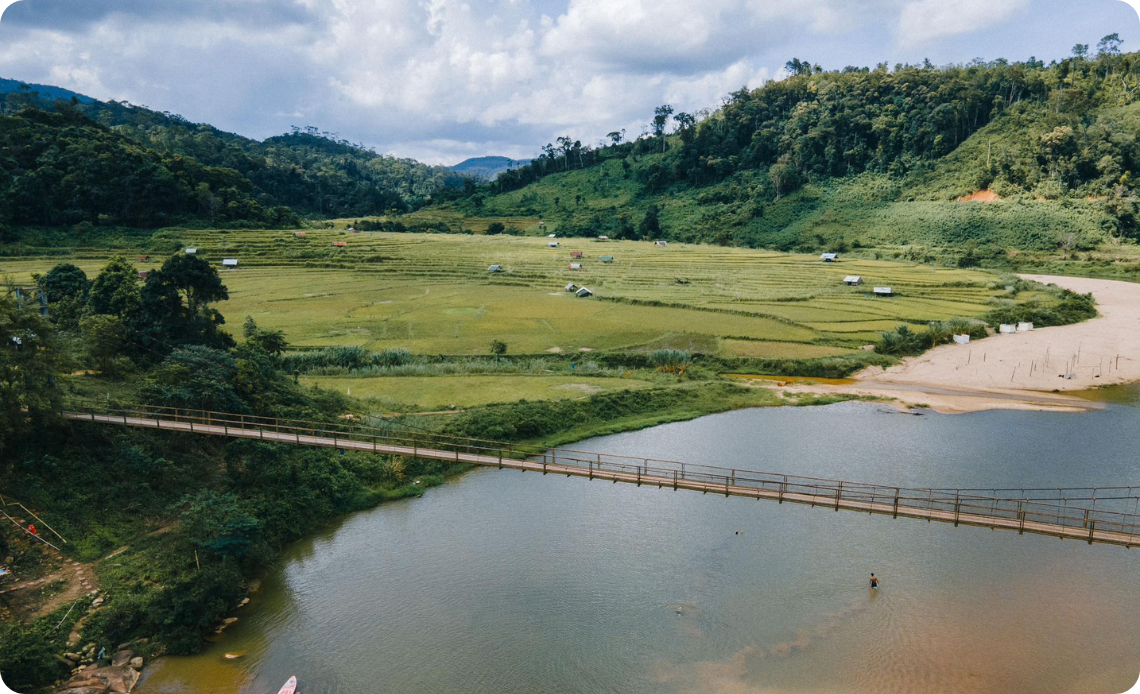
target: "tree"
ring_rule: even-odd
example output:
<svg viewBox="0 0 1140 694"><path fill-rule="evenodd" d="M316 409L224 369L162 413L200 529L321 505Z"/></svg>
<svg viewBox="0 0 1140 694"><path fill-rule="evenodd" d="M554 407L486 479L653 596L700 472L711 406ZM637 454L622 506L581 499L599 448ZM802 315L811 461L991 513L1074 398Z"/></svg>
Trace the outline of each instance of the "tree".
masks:
<svg viewBox="0 0 1140 694"><path fill-rule="evenodd" d="M113 257L93 281L88 296L88 309L90 313L114 315L129 322L139 305L138 273L126 259L120 256Z"/></svg>
<svg viewBox="0 0 1140 694"><path fill-rule="evenodd" d="M1089 48L1089 44L1078 44L1073 45L1072 52L1073 56L1079 59L1083 59L1087 56Z"/></svg>
<svg viewBox="0 0 1140 694"><path fill-rule="evenodd" d="M168 353L179 345L202 345L220 348L232 347L235 343L228 334L219 329L226 322L221 313L209 305L228 298L228 292L213 266L194 255L179 254L171 257L160 268L150 274L140 294L137 327L145 347L153 353Z"/></svg>
<svg viewBox="0 0 1140 694"><path fill-rule="evenodd" d="M696 119L693 115L686 112L680 112L673 117L674 121L678 124L678 131L681 137L683 143L687 146L692 143L693 135L693 128L696 123Z"/></svg>
<svg viewBox="0 0 1140 694"><path fill-rule="evenodd" d="M651 124L654 137L661 139L662 152L665 152L665 130L670 116L673 114L674 110L672 106L666 104L654 108L654 117Z"/></svg>
<svg viewBox="0 0 1140 694"><path fill-rule="evenodd" d="M191 499L181 515L181 529L196 547L205 552L242 559L252 551L260 537L261 522L245 510L235 494L229 493L220 494L211 490L203 490Z"/></svg>
<svg viewBox="0 0 1140 694"><path fill-rule="evenodd" d="M623 131L613 131L608 133L606 137L609 138L613 146L616 146L620 144L623 138Z"/></svg>
<svg viewBox="0 0 1140 694"><path fill-rule="evenodd" d="M486 232L487 235L495 235L502 234L505 230L505 225L501 222L493 222L488 225Z"/></svg>
<svg viewBox="0 0 1140 694"><path fill-rule="evenodd" d="M1123 42L1118 33L1112 33L1102 38L1098 43L1098 56L1116 56L1120 54L1120 47ZM1085 46L1086 51L1087 53L1087 46Z"/></svg>
<svg viewBox="0 0 1140 694"><path fill-rule="evenodd" d="M810 61L803 61L797 58L794 58L786 62L785 68L789 75L796 76L802 75L809 76L813 73L813 67Z"/></svg>
<svg viewBox="0 0 1140 694"><path fill-rule="evenodd" d="M38 280L38 284L41 289L46 292L49 302L54 303L64 299L76 299L85 302L90 288L90 282L83 270L70 263L63 263L55 266Z"/></svg>
<svg viewBox="0 0 1140 694"><path fill-rule="evenodd" d="M33 308L19 308L12 292L0 293L0 462L0 470L10 462L17 442L34 429L45 427L58 409L59 397L56 378L63 370L63 358L57 347L53 326Z"/></svg>
<svg viewBox="0 0 1140 694"><path fill-rule="evenodd" d="M79 325L88 354L104 374L111 370L114 359L121 354L123 342L124 326L119 317L98 314L85 317L80 321Z"/></svg>
<svg viewBox="0 0 1140 694"><path fill-rule="evenodd" d="M656 205L651 204L648 208L644 217L639 225L638 230L643 237L652 240L660 237L661 233L661 229L658 217L658 209Z"/></svg>
<svg viewBox="0 0 1140 694"><path fill-rule="evenodd" d="M507 354L507 345L506 343L496 339L491 342L490 348L491 354L499 356Z"/></svg>

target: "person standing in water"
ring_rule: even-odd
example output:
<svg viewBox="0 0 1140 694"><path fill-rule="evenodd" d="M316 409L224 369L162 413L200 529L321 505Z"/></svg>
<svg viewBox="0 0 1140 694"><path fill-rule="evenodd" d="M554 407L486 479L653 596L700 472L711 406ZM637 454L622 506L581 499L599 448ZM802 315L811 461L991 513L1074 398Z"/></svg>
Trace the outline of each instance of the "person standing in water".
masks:
<svg viewBox="0 0 1140 694"><path fill-rule="evenodd" d="M873 589L877 589L878 585L878 579L874 573L871 573L870 580L870 587Z"/></svg>

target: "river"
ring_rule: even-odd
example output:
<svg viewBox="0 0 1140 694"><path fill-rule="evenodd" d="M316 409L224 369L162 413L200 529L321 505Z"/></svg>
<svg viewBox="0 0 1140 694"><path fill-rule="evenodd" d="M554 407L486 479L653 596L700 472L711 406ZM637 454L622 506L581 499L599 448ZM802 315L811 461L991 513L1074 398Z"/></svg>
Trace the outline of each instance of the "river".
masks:
<svg viewBox="0 0 1140 694"><path fill-rule="evenodd" d="M290 675L298 675L304 694L440 694L645 693L777 694L786 692L1119 693L1131 687L1140 672L1140 550L773 503L482 468L412 499L356 514L289 548L265 576L260 590L220 640L198 656L161 659L143 673L142 694L273 694ZM906 486L981 487L1140 485L1140 408L1116 404L1084 414L1002 411L957 415L908 416L876 403L843 403L829 406L745 410L580 442L574 448ZM883 578L878 592L866 587L872 570Z"/></svg>

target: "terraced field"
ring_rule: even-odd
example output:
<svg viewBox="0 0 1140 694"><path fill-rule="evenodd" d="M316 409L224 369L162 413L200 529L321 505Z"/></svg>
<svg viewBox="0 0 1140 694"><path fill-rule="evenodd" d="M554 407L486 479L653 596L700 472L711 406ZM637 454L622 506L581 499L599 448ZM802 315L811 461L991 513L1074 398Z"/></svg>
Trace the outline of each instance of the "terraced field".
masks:
<svg viewBox="0 0 1140 694"><path fill-rule="evenodd" d="M248 230L168 230L157 233L140 248L75 248L67 258L93 275L109 255L152 256L136 264L142 269L157 266L166 255L182 247L197 247L199 256L219 264L223 258L238 258L239 269L222 271L232 299L219 307L234 323L251 314L261 326L284 329L294 345L358 344L372 348L403 346L417 353L464 354L486 353L491 339L505 340L512 354L678 346L743 356L825 356L855 349L902 322L921 324L931 320L980 315L1003 290L994 274L854 258L826 264L817 257L713 246L561 239L553 249L548 238L444 234L349 233L342 222L337 228L304 232ZM47 255L0 261L0 272L22 282L63 259ZM596 296L579 300L563 289L567 283L588 287ZM891 285L896 297L872 297L872 286ZM847 275L862 275L864 285L850 288L842 280ZM491 264L501 265L503 272L488 272Z"/></svg>

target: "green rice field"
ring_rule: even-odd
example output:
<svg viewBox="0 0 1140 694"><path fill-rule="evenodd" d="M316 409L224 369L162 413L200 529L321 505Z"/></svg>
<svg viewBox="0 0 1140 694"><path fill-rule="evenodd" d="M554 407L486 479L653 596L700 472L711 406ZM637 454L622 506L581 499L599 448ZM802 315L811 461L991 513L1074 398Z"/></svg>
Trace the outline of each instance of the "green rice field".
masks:
<svg viewBox="0 0 1140 694"><path fill-rule="evenodd" d="M362 400L413 406L433 410L441 410L452 407L460 408L520 400L557 400L587 396L606 391L640 389L652 386L651 382L629 378L586 377L572 376L537 376L515 375L434 376L336 377L302 377L302 383L336 391Z"/></svg>
<svg viewBox="0 0 1140 694"><path fill-rule="evenodd" d="M505 236L361 232L349 233L342 222L337 228L304 232L251 230L165 230L139 242L140 247L74 248L65 257L47 254L0 260L0 274L21 282L63 260L76 263L93 276L110 255L151 256L135 262L140 269L157 267L168 254L185 247L197 247L199 256L220 265L222 258L238 258L239 269L221 271L232 298L218 307L234 326L249 314L263 327L284 330L291 343L299 347L348 344L377 349L401 346L419 354L486 354L493 339L505 342L511 355L622 349L688 348L728 355L785 358L834 355L857 349L903 321L919 325L956 316L980 316L1003 290L996 275L982 271L943 268L887 261L842 258L827 264L815 256L700 245ZM563 288L570 283L591 289L593 298L577 298ZM872 286L891 285L896 297L872 297ZM851 288L842 282L846 275L860 275L865 283ZM490 265L500 265L503 272L488 272Z"/></svg>

